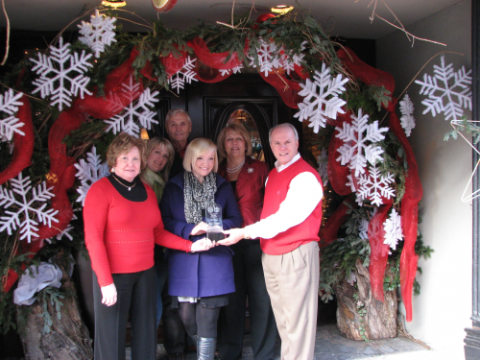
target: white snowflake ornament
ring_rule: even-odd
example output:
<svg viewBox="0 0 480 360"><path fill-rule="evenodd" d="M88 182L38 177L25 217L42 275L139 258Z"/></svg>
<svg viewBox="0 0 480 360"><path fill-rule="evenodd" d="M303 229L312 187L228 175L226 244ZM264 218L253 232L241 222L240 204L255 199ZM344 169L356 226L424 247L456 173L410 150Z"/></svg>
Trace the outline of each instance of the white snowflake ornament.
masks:
<svg viewBox="0 0 480 360"><path fill-rule="evenodd" d="M303 102L298 104L300 110L294 116L301 122L308 119L310 122L309 127L313 127L314 132L317 134L321 126L325 129L327 118L336 119L338 113L344 114L345 112L342 108L347 102L337 97L346 90L344 84L348 82L348 78L343 79L341 74L332 77L330 70L323 62L321 72L315 71L314 80L306 79L306 84L299 84L303 88L298 94L304 97Z"/></svg>
<svg viewBox="0 0 480 360"><path fill-rule="evenodd" d="M24 105L20 100L24 93L19 93L15 94L13 90L10 89L2 95L0 95L0 113L3 113L11 116L9 116L0 120L0 141L11 141L14 133L24 136L25 134L20 128L24 126L24 123L14 116L18 110L18 107Z"/></svg>
<svg viewBox="0 0 480 360"><path fill-rule="evenodd" d="M142 128L151 129L152 124L158 124L158 121L154 119L156 113L149 108L154 108L154 103L158 102L157 96L160 92L156 91L151 93L150 88L146 88L137 101L133 101L135 95L138 91L139 87L139 83L134 83L131 76L129 83L123 85L125 96L129 98L129 105L125 107L124 112L104 121L109 125L105 131L111 131L115 134L122 132L122 131L138 138L140 134L140 127L135 121L136 119Z"/></svg>
<svg viewBox="0 0 480 360"><path fill-rule="evenodd" d="M289 75L295 69L295 65L300 66L303 60L304 56L302 52L306 47L307 42L305 41L301 44L301 48L299 53L295 54L291 51L289 52L288 53L282 45L280 52L282 54L281 57L281 66L285 72Z"/></svg>
<svg viewBox="0 0 480 360"><path fill-rule="evenodd" d="M415 118L413 117L414 109L414 105L410 98L408 94L406 94L403 99L399 102L400 106L400 111L402 115L400 119L402 128L403 128L407 137L409 137L413 128L415 128Z"/></svg>
<svg viewBox="0 0 480 360"><path fill-rule="evenodd" d="M63 44L63 38L60 37L58 48L53 46L50 48L51 56L38 54L38 59L33 58L29 59L36 65L31 69L41 76L31 83L36 87L32 94L39 92L43 99L51 95L51 105L54 106L58 105L58 108L61 112L64 106L70 106L72 97L79 94L82 99L85 94L91 95L92 93L86 88L90 80L84 73L93 65L88 62L92 55L83 51L80 55L76 52L72 55L69 47L69 43Z"/></svg>
<svg viewBox="0 0 480 360"><path fill-rule="evenodd" d="M392 250L396 250L396 247L399 241L403 240L404 235L401 226L401 217L394 208L392 210L389 217L384 223L384 228L385 232L384 239L385 237L384 244L389 245Z"/></svg>
<svg viewBox="0 0 480 360"><path fill-rule="evenodd" d="M185 83L191 84L192 81L198 81L196 78L197 73L193 70L195 66L196 58L192 59L189 55L185 60L183 67L169 78L168 81L172 89L176 89L178 95L181 89L184 89Z"/></svg>
<svg viewBox="0 0 480 360"><path fill-rule="evenodd" d="M108 167L107 163L102 163L99 155L97 154L95 146L93 146L90 152L86 153L86 162L84 159L80 159L78 163L74 165L77 169L76 177L80 180L81 184L77 189L77 191L80 195L77 200L77 202L81 202L83 207L87 192L93 183L109 174Z"/></svg>
<svg viewBox="0 0 480 360"><path fill-rule="evenodd" d="M381 175L379 170L376 166L372 166L374 167L369 168L369 174L365 175L360 175L359 182L359 187L357 191L357 196L362 202L365 200L370 200L373 205L379 206L383 204L383 200L382 197L389 199L395 195L395 190L389 185L394 183L395 181L393 174L389 173L385 175Z"/></svg>
<svg viewBox="0 0 480 360"><path fill-rule="evenodd" d="M445 59L442 55L440 66L434 64L434 77L424 73L423 81L415 80L415 83L421 85L420 95L426 95L429 97L421 102L427 107L423 112L423 114L431 112L434 117L438 114L442 113L446 116L444 120L457 119L463 117L463 109L472 109L472 94L470 86L472 82L471 69L467 73L464 66L455 73L452 64L445 66Z"/></svg>
<svg viewBox="0 0 480 360"><path fill-rule="evenodd" d="M282 65L282 61L278 54L279 47L272 41L266 41L261 37L259 37L259 42L260 46L257 50L258 65L260 68L260 72L265 74L263 75L267 78L270 71L271 72ZM255 58L256 57L248 56L249 60L250 60L249 65L254 68L258 67Z"/></svg>
<svg viewBox="0 0 480 360"><path fill-rule="evenodd" d="M368 230L369 222L367 219L363 218L361 220L360 218L359 229L359 237L363 240L368 240Z"/></svg>
<svg viewBox="0 0 480 360"><path fill-rule="evenodd" d="M379 128L377 120L370 124L368 114L363 115L363 110L359 108L358 116L352 115L351 117L353 120L351 124L345 122L342 127L336 127L337 132L336 137L344 141L344 143L337 151L341 154L336 160L343 165L348 165L350 169L355 170L355 177L365 173L365 168L368 162L373 165L378 161L382 161L383 148L375 143L385 139L384 133L388 131L387 127Z"/></svg>
<svg viewBox="0 0 480 360"><path fill-rule="evenodd" d="M116 42L114 30L116 18L111 18L104 15L100 15L96 8L95 13L96 14L91 16L89 23L83 21L78 27L80 28L79 33L83 36L79 37L79 41L90 47L95 54L96 59L100 57L100 53L105 51L105 45L111 45L112 42Z"/></svg>
<svg viewBox="0 0 480 360"><path fill-rule="evenodd" d="M20 241L25 239L30 243L33 237L38 237L38 224L41 223L50 227L52 222L59 222L55 217L59 210L48 209L44 210L47 206L46 202L56 195L50 192L53 187L47 188L45 180L36 187L32 187L30 179L27 175L24 179L21 172L17 178L10 179L13 190L9 190L0 186L0 206L4 207L3 214L5 215L0 217L0 232L6 231L8 235L12 235L14 230L20 228ZM31 196L29 193L31 189Z"/></svg>
<svg viewBox="0 0 480 360"><path fill-rule="evenodd" d="M231 69L219 69L219 71L222 76L226 76L231 74L231 73L235 74L237 73L241 73L241 71L244 67L243 64L239 64L241 65L235 67Z"/></svg>

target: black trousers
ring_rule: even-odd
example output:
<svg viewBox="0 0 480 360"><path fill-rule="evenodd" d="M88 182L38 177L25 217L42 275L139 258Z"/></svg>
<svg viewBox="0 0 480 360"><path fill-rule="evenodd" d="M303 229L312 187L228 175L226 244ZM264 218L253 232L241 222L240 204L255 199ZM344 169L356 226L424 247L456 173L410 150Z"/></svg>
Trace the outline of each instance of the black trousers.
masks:
<svg viewBox="0 0 480 360"><path fill-rule="evenodd" d="M261 259L262 251L258 240L243 240L231 247L234 252L233 262L236 292L229 295L229 304L221 309L219 323L218 343L217 347L222 359L235 360L241 359L243 344L246 304L247 295L249 307L254 360L263 360L272 359L277 332L275 320L266 286Z"/></svg>
<svg viewBox="0 0 480 360"><path fill-rule="evenodd" d="M162 319L164 335L164 345L165 349L168 354L181 353L185 352L186 342L186 332L183 324L178 312L178 307L172 307L172 297L168 293L168 279L162 291L163 309Z"/></svg>
<svg viewBox="0 0 480 360"><path fill-rule="evenodd" d="M128 274L113 274L113 280L117 290L117 303L109 307L101 304L102 296L97 277L93 275L93 284L95 319L94 360L125 360L125 344L127 320L129 313L132 331L132 360L156 360L156 354L156 275L154 267L145 271Z"/></svg>

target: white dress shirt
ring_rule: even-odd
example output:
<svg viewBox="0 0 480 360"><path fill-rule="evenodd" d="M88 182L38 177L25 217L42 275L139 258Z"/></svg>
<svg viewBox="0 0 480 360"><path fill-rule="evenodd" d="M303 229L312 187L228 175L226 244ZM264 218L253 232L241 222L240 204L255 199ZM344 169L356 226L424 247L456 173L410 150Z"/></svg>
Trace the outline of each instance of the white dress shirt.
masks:
<svg viewBox="0 0 480 360"><path fill-rule="evenodd" d="M316 177L311 172L302 172L294 177L291 182L285 200L281 203L278 211L270 216L252 225L245 227L245 233L253 239L260 237L265 239L269 239L274 237L278 234L305 221L310 214L311 214L323 197L323 189ZM278 172L280 172L287 168L292 164L300 159L300 154L298 154L288 163L282 166L276 162L275 166Z"/></svg>

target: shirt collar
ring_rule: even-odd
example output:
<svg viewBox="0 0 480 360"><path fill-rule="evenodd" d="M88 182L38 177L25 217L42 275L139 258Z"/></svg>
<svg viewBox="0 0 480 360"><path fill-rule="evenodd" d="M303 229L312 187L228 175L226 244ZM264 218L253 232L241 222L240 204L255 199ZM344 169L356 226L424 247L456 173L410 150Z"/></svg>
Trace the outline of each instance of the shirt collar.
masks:
<svg viewBox="0 0 480 360"><path fill-rule="evenodd" d="M300 153L297 153L293 158L291 161L284 165L280 165L277 160L275 163L275 166L278 172L280 172L284 170L290 166L292 164L300 159Z"/></svg>

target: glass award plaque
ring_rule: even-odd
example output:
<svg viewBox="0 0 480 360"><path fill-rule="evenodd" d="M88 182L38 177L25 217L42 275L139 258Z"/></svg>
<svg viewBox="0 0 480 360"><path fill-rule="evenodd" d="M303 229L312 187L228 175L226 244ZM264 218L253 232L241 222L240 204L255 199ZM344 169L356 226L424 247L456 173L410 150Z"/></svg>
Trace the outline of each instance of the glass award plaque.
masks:
<svg viewBox="0 0 480 360"><path fill-rule="evenodd" d="M224 239L225 235L223 234L222 211L222 207L218 204L214 202L209 202L206 207L205 212L206 222L208 226L207 229L207 235L206 237L212 241L218 241Z"/></svg>

